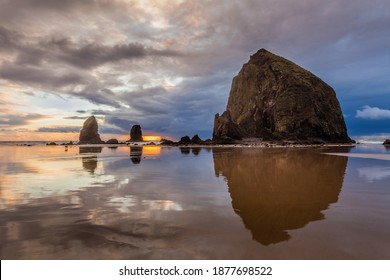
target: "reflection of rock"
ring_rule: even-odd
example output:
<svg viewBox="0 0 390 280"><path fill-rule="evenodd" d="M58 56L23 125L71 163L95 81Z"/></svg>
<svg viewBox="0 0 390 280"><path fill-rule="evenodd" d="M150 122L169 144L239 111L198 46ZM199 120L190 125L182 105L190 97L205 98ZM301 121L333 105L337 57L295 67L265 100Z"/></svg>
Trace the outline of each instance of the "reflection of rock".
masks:
<svg viewBox="0 0 390 280"><path fill-rule="evenodd" d="M198 156L201 150L201 148L199 147L193 147L192 149L192 153L197 156L197 154Z"/></svg>
<svg viewBox="0 0 390 280"><path fill-rule="evenodd" d="M100 139L100 135L98 133L98 124L96 119L93 115L84 122L82 130L80 132L79 140L79 144L98 144L105 143Z"/></svg>
<svg viewBox="0 0 390 280"><path fill-rule="evenodd" d="M82 158L82 162L83 168L93 174L97 167L98 159L96 154L102 152L102 147L79 147L79 154L92 154L89 156L83 156Z"/></svg>
<svg viewBox="0 0 390 280"><path fill-rule="evenodd" d="M294 151L256 150L225 149L219 150L214 148L214 164L216 176L222 175L226 177L234 211L241 217L246 228L250 230L254 239L264 245L281 242L290 239L287 231L300 228L312 221L323 219L322 211L328 208L329 204L336 202L343 183L343 178L347 163L347 157L339 157L317 154L306 150Z"/></svg>
<svg viewBox="0 0 390 280"><path fill-rule="evenodd" d="M141 126L139 125L133 125L130 132L130 141L135 142L139 142L143 141L142 134Z"/></svg>
<svg viewBox="0 0 390 280"><path fill-rule="evenodd" d="M194 156L200 155L199 154L202 149L201 147L180 147L180 149L181 153L186 155L190 154L191 151Z"/></svg>
<svg viewBox="0 0 390 280"><path fill-rule="evenodd" d="M182 154L187 154L185 155L190 154L191 149L188 147L180 147L180 150Z"/></svg>
<svg viewBox="0 0 390 280"><path fill-rule="evenodd" d="M131 161L135 164L139 164L141 162L142 152L142 147L136 147L132 146L131 148L130 146L130 157Z"/></svg>

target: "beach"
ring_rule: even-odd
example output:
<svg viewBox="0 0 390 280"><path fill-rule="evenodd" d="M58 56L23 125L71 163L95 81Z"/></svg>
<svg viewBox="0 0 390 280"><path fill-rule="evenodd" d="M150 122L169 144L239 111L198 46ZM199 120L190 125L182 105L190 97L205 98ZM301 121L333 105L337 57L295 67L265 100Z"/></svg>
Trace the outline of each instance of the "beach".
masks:
<svg viewBox="0 0 390 280"><path fill-rule="evenodd" d="M390 208L390 166L387 160L390 151L380 145L375 146L298 148L224 147L171 147L149 146L138 147L76 146L28 146L0 145L1 164L0 169L0 212L1 226L0 253L1 259L386 259L390 258L389 242L390 226L388 219Z"/></svg>

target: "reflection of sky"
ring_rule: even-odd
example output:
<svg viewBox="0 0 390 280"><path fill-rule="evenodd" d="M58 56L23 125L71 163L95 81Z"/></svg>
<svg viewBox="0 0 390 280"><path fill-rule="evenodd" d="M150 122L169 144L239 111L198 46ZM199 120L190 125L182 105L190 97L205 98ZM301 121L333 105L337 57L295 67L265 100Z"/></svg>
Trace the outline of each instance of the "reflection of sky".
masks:
<svg viewBox="0 0 390 280"><path fill-rule="evenodd" d="M373 166L371 167L364 167L358 168L358 170L359 176L364 178L369 182L371 183L375 181L384 179L385 178L390 177L390 166Z"/></svg>
<svg viewBox="0 0 390 280"><path fill-rule="evenodd" d="M35 151L34 148L22 147L8 147L8 149L18 150L13 158L8 157L3 164L1 179L5 183L2 187L1 194L3 203L8 204L19 204L28 203L31 199L35 199L53 196L60 196L79 189L83 187L97 184L108 183L114 181L114 177L108 174L104 174L104 170L101 163L98 164L94 176L88 176L81 168L81 158L77 155L62 157L58 156L63 153L63 147L55 147L56 153L46 154L42 157L39 157L41 150ZM2 150L7 149L1 146Z"/></svg>
<svg viewBox="0 0 390 280"><path fill-rule="evenodd" d="M139 164L131 162L129 147L119 147L114 150L103 148L101 152L80 154L78 147L70 147L66 153L63 147L0 147L1 164L0 169L0 220L4 221L4 227L0 227L0 258L49 258L157 259L274 258L284 256L300 256L303 251L310 256L321 256L323 251L318 244L318 239L331 240L327 234L341 242L351 240L351 231L341 236L335 227L350 220L342 220L343 216L338 213L342 207L332 207L326 210L326 216L333 214L339 218L328 224L327 219L311 223L303 229L289 231L290 241L266 247L262 246L253 240L239 217L234 211L226 182L215 176L213 154L205 149L184 154L178 148L144 149ZM357 168L389 166L353 159L348 161L348 173L356 176L346 180L349 185L359 181ZM289 164L283 157L277 159L281 170ZM91 172L82 163L86 159L97 162L87 166L95 169ZM378 243L365 252L381 247L381 238L376 238ZM343 251L337 243L332 249L331 253ZM355 225L365 227L361 222L352 219ZM245 170L247 161L245 156L241 167ZM367 236L363 234L359 240L367 240ZM388 176L379 183L386 183ZM366 214L371 220L372 212ZM249 168L258 168L253 164ZM305 249L301 250L303 241ZM319 230L311 232L313 228ZM276 179L281 178L275 174Z"/></svg>
<svg viewBox="0 0 390 280"><path fill-rule="evenodd" d="M111 206L115 205L120 212L129 212L135 198L142 207L152 210L164 211L169 210L179 211L183 209L182 204L186 205L186 209L190 208L195 209L199 207L194 199L198 198L204 205L209 199L209 193L213 193L213 189L202 186L211 179L218 181L212 174L212 163L208 159L202 164L194 166L191 157L178 160L176 155L169 149L164 150L161 158L161 147L146 146L142 148L141 164L135 166L130 159L130 147L121 147L115 150L104 148L102 152L84 154L79 154L79 147L70 147L66 153L63 147L10 147L2 146L0 151L3 155L3 161L0 167L1 173L1 198L2 208L12 205L31 203L39 199L69 195L89 187L106 187L104 194L105 198ZM227 201L219 196L215 196L215 200L223 204ZM180 195L183 191L190 196ZM202 152L197 158L202 159ZM86 165L86 161L92 164ZM107 194L107 186L110 189Z"/></svg>
<svg viewBox="0 0 390 280"><path fill-rule="evenodd" d="M372 144L360 144L355 146L349 151L352 153L359 153L364 154L368 153L381 154L390 154L390 150L385 147L384 145Z"/></svg>

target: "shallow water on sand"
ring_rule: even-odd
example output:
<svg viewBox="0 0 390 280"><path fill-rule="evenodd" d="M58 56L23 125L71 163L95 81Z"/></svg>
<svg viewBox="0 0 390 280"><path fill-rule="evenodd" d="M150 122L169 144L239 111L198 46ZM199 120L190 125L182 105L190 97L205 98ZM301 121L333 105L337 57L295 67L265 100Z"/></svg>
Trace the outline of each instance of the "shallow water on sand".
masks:
<svg viewBox="0 0 390 280"><path fill-rule="evenodd" d="M234 148L165 148L156 146L111 148L107 147L22 146L2 145L0 151L0 259L390 259L390 161L383 160L330 155L323 153L390 154L382 145L314 149Z"/></svg>

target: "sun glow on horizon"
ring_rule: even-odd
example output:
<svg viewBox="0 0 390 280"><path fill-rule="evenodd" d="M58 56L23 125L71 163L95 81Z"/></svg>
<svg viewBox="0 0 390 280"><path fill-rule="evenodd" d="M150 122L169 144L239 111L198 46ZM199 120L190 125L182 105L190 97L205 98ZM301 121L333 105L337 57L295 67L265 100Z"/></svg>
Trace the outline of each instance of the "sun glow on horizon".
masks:
<svg viewBox="0 0 390 280"><path fill-rule="evenodd" d="M162 137L161 136L153 135L146 135L142 137L143 139L143 141L161 141Z"/></svg>

